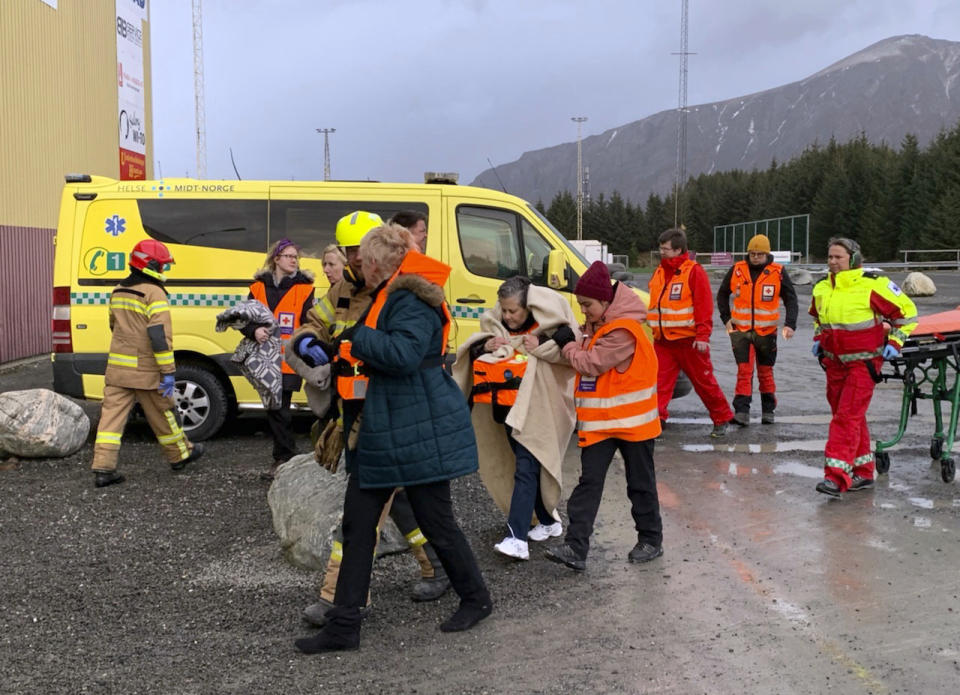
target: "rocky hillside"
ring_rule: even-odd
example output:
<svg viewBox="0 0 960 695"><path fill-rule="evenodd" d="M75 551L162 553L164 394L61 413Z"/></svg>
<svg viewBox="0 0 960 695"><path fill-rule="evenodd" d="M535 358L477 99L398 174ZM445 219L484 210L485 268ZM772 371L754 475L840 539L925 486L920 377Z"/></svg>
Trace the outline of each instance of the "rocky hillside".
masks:
<svg viewBox="0 0 960 695"><path fill-rule="evenodd" d="M720 102L691 107L688 116L688 146L687 169L690 176L724 170L766 168L772 160L786 161L814 142L826 143L832 136L842 143L863 131L871 142L898 145L906 133L916 133L922 147L943 128L951 128L960 118L960 43L915 35L888 38L854 54L805 79L781 87ZM582 140L584 166L589 166L591 194L617 191L632 201L643 202L650 193L669 193L675 173L677 113L672 109ZM524 153L517 161L497 166L497 173L508 191L532 201L543 200L547 205L559 190L576 191L576 142ZM474 185L501 188L492 170L485 170L473 181Z"/></svg>

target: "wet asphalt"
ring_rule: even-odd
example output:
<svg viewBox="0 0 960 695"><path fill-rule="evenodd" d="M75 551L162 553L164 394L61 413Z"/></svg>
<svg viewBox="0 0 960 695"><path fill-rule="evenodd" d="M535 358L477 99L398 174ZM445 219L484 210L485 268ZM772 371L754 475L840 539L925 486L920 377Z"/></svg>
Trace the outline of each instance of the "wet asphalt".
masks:
<svg viewBox="0 0 960 695"><path fill-rule="evenodd" d="M715 441L700 401L692 394L671 404L671 423L655 447L666 554L648 565L629 565L625 557L635 541L620 461L611 466L586 573L578 574L546 561L535 543L528 563L513 562L493 552L505 524L475 475L454 482L455 507L496 601L494 615L466 634L444 635L437 627L457 606L450 594L434 604L415 604L406 597L417 567L407 554L377 560L372 587L374 606L357 653L308 657L295 653L291 640L311 632L298 613L313 597L317 576L288 566L280 555L258 471L269 461L270 443L264 419L245 415L209 444L209 453L193 470L171 475L143 423L131 423L120 458L128 482L96 491L88 468L93 440L71 458L5 462L0 467L0 687L3 693L255 693L374 692L401 693L953 693L960 681L960 494L928 456L934 420L929 402L921 403L877 488L833 500L816 493L828 420L823 374L809 352L812 330L804 312L811 288L801 286L801 323L795 339L779 344L777 424L761 425L756 397L752 424ZM902 386L892 381L877 388L870 411L871 434L888 439L898 428ZM0 390L49 386L49 363L37 360L0 371ZM934 273L939 295L917 301L922 314L960 305L960 274ZM718 381L730 397L736 371L726 335L715 330L711 345ZM578 453L574 445L564 460L565 496L577 479ZM301 418L296 424L304 450L309 422Z"/></svg>

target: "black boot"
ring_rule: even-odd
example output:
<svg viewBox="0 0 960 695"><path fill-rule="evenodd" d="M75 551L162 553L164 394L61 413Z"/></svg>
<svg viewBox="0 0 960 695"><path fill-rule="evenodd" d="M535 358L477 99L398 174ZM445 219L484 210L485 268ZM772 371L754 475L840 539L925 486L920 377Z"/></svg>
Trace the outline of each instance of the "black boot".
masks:
<svg viewBox="0 0 960 695"><path fill-rule="evenodd" d="M115 470L112 471L95 471L95 487L100 488L115 484L123 483L126 477Z"/></svg>
<svg viewBox="0 0 960 695"><path fill-rule="evenodd" d="M468 630L492 613L492 601L488 598L480 604L469 604L461 602L460 606L457 611L440 626L440 630L444 632L455 632Z"/></svg>
<svg viewBox="0 0 960 695"><path fill-rule="evenodd" d="M306 654L314 654L335 651L353 650L358 649L361 624L360 609L335 606L326 612L326 622L321 630L316 634L310 637L297 639L294 644L298 650Z"/></svg>
<svg viewBox="0 0 960 695"><path fill-rule="evenodd" d="M175 471L179 471L186 467L186 465L197 460L202 457L205 451L205 446L201 443L194 443L190 454L185 458L177 462L171 463L171 469Z"/></svg>

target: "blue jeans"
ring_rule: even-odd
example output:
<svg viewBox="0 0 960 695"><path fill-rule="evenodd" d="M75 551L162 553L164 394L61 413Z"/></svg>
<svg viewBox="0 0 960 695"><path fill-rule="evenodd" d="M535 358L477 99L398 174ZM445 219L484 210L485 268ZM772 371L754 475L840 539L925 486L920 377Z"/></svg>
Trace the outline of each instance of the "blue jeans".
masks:
<svg viewBox="0 0 960 695"><path fill-rule="evenodd" d="M508 441L515 456L516 462L514 485L508 516L508 528L511 536L526 542L532 516L535 511L539 523L552 525L556 520L544 506L541 495L540 482L541 465L537 459L521 444L512 437L512 428L506 426Z"/></svg>

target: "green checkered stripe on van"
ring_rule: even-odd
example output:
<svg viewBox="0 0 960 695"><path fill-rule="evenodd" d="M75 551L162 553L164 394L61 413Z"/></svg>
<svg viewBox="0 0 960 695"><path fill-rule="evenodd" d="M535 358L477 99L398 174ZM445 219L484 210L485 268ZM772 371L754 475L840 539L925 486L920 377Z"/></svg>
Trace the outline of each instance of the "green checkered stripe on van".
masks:
<svg viewBox="0 0 960 695"><path fill-rule="evenodd" d="M231 306L246 299L247 294L214 294L192 293L171 293L169 298L171 306L212 307ZM71 297L71 303L75 305L108 305L111 292L72 292Z"/></svg>
<svg viewBox="0 0 960 695"><path fill-rule="evenodd" d="M454 318L478 318L483 314L486 309L483 307L464 305L451 305L450 307L451 316Z"/></svg>

